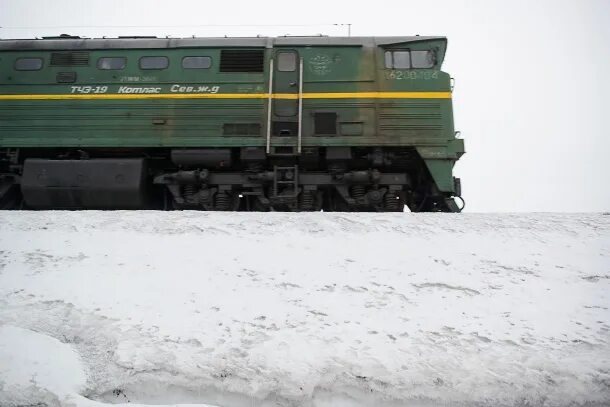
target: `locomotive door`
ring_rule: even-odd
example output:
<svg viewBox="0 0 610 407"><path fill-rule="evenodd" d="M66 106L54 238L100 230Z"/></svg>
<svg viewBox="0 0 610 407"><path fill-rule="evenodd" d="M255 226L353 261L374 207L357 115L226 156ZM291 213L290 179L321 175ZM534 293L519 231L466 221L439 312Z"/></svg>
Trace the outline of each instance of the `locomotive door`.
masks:
<svg viewBox="0 0 610 407"><path fill-rule="evenodd" d="M267 153L271 152L274 139L288 137L296 140L296 151L298 155L301 151L302 93L302 62L297 51L288 49L280 49L275 51L274 56L270 64L270 90L267 135Z"/></svg>

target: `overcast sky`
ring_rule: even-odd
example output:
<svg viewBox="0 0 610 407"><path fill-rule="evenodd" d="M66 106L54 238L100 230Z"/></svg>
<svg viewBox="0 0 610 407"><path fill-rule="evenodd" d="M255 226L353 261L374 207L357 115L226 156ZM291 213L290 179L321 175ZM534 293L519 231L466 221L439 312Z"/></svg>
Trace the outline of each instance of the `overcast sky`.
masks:
<svg viewBox="0 0 610 407"><path fill-rule="evenodd" d="M461 178L468 211L486 212L509 211L610 211L610 102L610 0L524 0L494 1L490 0L380 1L368 2L316 0L298 1L223 1L180 0L166 1L140 0L74 0L0 0L0 38L27 38L65 33L88 36L146 35L169 36L316 35L347 35L347 25L334 25L352 23L352 36L413 35L444 35L450 39L444 69L455 78L454 106L456 127L465 139L467 152L456 165L455 174Z"/></svg>

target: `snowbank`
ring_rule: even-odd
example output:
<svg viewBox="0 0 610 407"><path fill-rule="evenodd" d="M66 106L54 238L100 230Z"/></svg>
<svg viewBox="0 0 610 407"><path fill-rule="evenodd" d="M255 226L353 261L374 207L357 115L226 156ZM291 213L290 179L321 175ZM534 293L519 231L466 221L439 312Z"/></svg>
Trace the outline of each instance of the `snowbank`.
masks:
<svg viewBox="0 0 610 407"><path fill-rule="evenodd" d="M203 403L224 407L259 406L315 406L546 405L608 405L610 393L610 216L595 214L460 215L438 214L321 214L158 212L118 212L0 212L0 405L32 404L98 406L104 403L156 404Z"/></svg>

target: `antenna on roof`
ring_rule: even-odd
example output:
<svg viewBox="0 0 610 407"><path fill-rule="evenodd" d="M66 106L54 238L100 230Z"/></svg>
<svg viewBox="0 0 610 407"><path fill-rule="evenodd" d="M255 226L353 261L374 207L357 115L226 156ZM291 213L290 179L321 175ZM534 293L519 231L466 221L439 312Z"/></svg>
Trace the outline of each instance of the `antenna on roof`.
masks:
<svg viewBox="0 0 610 407"><path fill-rule="evenodd" d="M348 37L351 37L351 28L352 24L350 23L335 23L334 26L347 26L348 32Z"/></svg>

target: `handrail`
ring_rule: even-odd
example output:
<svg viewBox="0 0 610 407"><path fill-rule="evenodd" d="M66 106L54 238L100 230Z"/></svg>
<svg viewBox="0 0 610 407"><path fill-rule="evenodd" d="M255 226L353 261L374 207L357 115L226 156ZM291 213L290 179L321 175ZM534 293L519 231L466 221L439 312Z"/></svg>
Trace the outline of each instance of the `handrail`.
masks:
<svg viewBox="0 0 610 407"><path fill-rule="evenodd" d="M273 79L274 61L272 58L270 61L269 88L268 95L268 106L267 119L266 150L267 155L270 153L271 133L271 119L272 113L273 83Z"/></svg>
<svg viewBox="0 0 610 407"><path fill-rule="evenodd" d="M303 91L303 58L300 58L299 69L299 77L298 100L298 125L297 148L297 153L300 154L302 145L302 125Z"/></svg>

